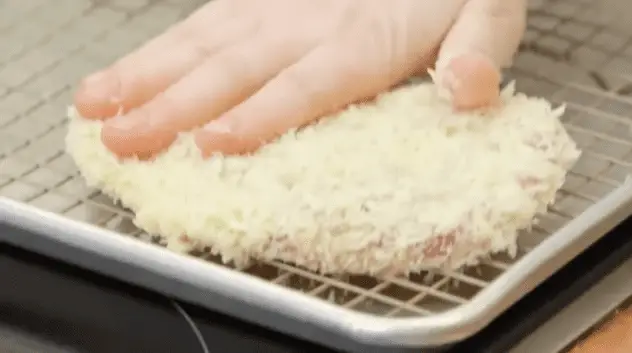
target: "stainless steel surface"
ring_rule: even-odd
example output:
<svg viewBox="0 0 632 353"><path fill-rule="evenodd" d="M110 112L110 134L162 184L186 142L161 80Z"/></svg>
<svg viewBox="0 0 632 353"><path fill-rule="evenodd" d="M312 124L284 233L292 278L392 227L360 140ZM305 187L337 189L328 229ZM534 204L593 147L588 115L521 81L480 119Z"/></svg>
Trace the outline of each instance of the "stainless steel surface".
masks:
<svg viewBox="0 0 632 353"><path fill-rule="evenodd" d="M604 278L596 285L563 310L557 315L539 328L508 353L530 353L534 352L551 353L563 352L567 348L581 336L592 328L616 309L625 301L632 297L632 282L630 278L632 274L632 259L630 259L610 274Z"/></svg>
<svg viewBox="0 0 632 353"><path fill-rule="evenodd" d="M524 46L509 76L517 79L518 90L568 104L564 123L585 153L570 175L557 203L532 232L521 237L521 251L515 259L498 255L477 268L464 271L379 280L367 277L329 278L279 263L262 264L242 273L208 261L172 254L161 248L131 238L160 242L132 226L131 215L97 192L87 188L63 150L66 106L72 101L72 87L82 75L106 65L187 14L203 0L44 0L0 1L0 198L0 224L4 221L90 254L99 254L137 268L190 285L206 295L185 294L173 285L162 285L169 290L209 306L217 305L209 293L229 295L232 301L265 309L268 315L282 315L368 344L420 346L446 344L472 334L632 212L632 183L623 183L632 165L632 143L630 136L632 109L632 25L626 24L632 12L625 0L586 0L530 1L530 23ZM88 265L123 279L132 275L106 269L97 262ZM9 238L4 240L35 248L35 239ZM75 254L71 261L87 264L86 259ZM153 286L144 276L133 280ZM41 251L58 251L42 245Z"/></svg>

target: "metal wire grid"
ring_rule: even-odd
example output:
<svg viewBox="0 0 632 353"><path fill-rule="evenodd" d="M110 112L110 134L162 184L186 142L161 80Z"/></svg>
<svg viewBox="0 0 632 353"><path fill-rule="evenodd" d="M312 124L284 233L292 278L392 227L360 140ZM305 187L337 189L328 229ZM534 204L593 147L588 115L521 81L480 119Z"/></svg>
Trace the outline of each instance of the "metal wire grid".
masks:
<svg viewBox="0 0 632 353"><path fill-rule="evenodd" d="M394 277L380 280L367 277L333 278L319 275L282 263L259 264L246 271L252 275L355 310L382 316L426 316L452 309L468 301L522 256L554 231L621 184L632 165L632 143L629 138L632 113L632 26L623 24L625 17L624 0L550 0L531 1L529 29L510 77L517 78L518 90L569 104L564 120L569 131L584 151L584 155L570 174L555 206L530 233L520 237L520 253L513 259L503 255L494 257L482 265L459 272L424 273L407 278ZM65 130L65 109L71 100L71 87L81 76L114 60L185 15L203 1L199 0L42 0L0 1L0 196L4 196L76 219L159 244L161 240L143 233L131 224L131 213L113 204L110 199L86 186L63 149ZM604 15L610 8L611 16Z"/></svg>

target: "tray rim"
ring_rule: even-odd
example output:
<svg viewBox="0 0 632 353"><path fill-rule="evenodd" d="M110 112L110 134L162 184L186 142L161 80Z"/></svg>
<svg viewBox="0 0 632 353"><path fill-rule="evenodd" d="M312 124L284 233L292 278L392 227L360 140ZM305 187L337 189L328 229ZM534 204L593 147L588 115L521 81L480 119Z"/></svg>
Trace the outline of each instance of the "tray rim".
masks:
<svg viewBox="0 0 632 353"><path fill-rule="evenodd" d="M153 289L249 321L326 345L361 345L415 348L446 346L474 335L510 306L625 219L632 214L632 179L627 178L622 184L550 236L514 264L467 303L448 311L432 316L409 318L385 318L354 311L229 268L175 252L93 225L69 219L61 215L0 196L0 224L27 232L28 236L13 236L0 228L0 240L96 271L123 281ZM94 255L111 261L94 261ZM141 273L130 279L132 269ZM326 335L339 336L335 343ZM258 315L253 315L246 308L256 310ZM283 325L278 319L287 321Z"/></svg>

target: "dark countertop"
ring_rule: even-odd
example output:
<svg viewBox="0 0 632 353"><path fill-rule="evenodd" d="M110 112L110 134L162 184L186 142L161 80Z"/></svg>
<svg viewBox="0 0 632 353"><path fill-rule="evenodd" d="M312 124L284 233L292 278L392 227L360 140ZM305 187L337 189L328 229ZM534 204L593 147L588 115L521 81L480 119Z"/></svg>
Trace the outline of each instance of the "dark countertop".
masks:
<svg viewBox="0 0 632 353"><path fill-rule="evenodd" d="M0 351L15 353L47 353L66 352L89 353L182 353L205 352L184 312L188 315L203 337L210 352L235 353L255 352L262 353L317 352L334 352L325 348L313 345L273 332L197 307L181 303L176 304L168 298L4 244L0 244ZM473 339L457 346L449 352L506 352L510 346L545 320L632 253L632 221L627 221L552 278L530 294Z"/></svg>
<svg viewBox="0 0 632 353"><path fill-rule="evenodd" d="M0 352L31 353L77 352L86 353L182 353L205 352L186 318L180 313L172 301L160 295L137 288L4 244L0 244ZM268 352L275 353L306 352L330 352L324 349L202 309L181 303L177 304L188 313L203 336L210 351L215 352L220 344L222 353ZM15 348L2 347L11 343Z"/></svg>

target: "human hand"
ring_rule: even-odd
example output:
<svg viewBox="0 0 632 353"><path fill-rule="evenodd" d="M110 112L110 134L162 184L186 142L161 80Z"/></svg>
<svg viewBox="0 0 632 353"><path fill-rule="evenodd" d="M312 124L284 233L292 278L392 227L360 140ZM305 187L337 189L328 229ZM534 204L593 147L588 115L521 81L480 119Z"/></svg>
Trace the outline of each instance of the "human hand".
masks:
<svg viewBox="0 0 632 353"><path fill-rule="evenodd" d="M168 147L181 131L193 130L197 145L206 156L216 152L234 154L254 151L262 144L286 132L354 102L370 98L435 65L437 84L449 94L456 109L471 109L493 104L499 94L500 68L509 65L524 31L527 0L213 0L183 21L108 68L85 79L75 97L75 104L82 117L105 120L102 132L103 144L120 157L148 158Z"/></svg>

